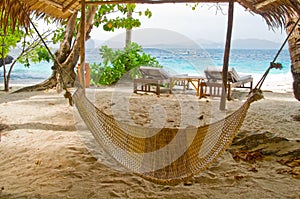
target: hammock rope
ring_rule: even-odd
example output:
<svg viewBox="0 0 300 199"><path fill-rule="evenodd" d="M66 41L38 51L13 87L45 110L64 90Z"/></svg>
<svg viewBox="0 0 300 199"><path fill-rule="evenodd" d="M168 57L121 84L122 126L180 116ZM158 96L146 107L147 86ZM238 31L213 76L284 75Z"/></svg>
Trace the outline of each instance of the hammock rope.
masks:
<svg viewBox="0 0 300 199"><path fill-rule="evenodd" d="M300 21L300 16L294 25L284 41L274 57L273 61L269 63L271 64L270 65L266 70L262 77L259 81L255 87L255 89L261 89L261 87L266 78L269 73L271 69L275 68L276 69L282 69L282 65L279 63L275 63L278 57L282 51L284 47L288 41L288 40L296 28L298 24Z"/></svg>
<svg viewBox="0 0 300 199"><path fill-rule="evenodd" d="M66 72L64 68L62 67L60 62L58 61L56 56L54 56L54 55L49 48L44 39L41 35L34 23L32 21L29 15L25 10L23 4L19 1L21 0L17 0L18 3L20 7L24 13L25 15L28 19L30 23L33 27L35 31L38 35L38 36L41 40L46 49L51 57L58 66L57 70L60 77L57 77L57 81L58 79L62 84L64 90L65 88L66 94L65 92L64 97L69 99L69 103L72 107L73 105L72 95L71 93L67 87L63 77L63 72ZM68 77L74 80L73 76L72 78L67 72Z"/></svg>

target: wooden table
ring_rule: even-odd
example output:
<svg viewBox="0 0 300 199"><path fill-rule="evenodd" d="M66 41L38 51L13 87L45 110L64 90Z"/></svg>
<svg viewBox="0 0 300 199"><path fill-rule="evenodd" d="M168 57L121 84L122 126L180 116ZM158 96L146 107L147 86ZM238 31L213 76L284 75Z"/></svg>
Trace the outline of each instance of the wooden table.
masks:
<svg viewBox="0 0 300 199"><path fill-rule="evenodd" d="M175 76L170 78L170 92L172 92L172 89L176 83L176 82L181 81L184 87L184 91L187 85L188 84L191 83L191 84L194 88L196 92L196 96L200 96L201 84L204 80L204 78L199 76ZM186 83L187 81L187 84Z"/></svg>

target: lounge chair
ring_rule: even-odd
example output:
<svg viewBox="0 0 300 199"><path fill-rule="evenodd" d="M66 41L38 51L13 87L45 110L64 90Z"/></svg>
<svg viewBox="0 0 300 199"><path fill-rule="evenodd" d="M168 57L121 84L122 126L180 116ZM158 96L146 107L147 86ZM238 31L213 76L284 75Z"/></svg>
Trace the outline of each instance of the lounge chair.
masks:
<svg viewBox="0 0 300 199"><path fill-rule="evenodd" d="M197 96L199 92L200 80L203 79L202 77L188 76L188 74L172 74L168 72L162 68L151 67L141 66L139 70L142 76L141 78L135 78L134 80L134 84L133 89L135 94L139 91L146 92L153 92L157 94L158 95L160 95L161 89L161 85L165 85L166 86L166 90L170 93L172 93L172 90L175 85L183 86L183 90L188 89L189 83L193 83L192 84L197 92ZM195 85L194 81L198 81L198 85Z"/></svg>
<svg viewBox="0 0 300 199"><path fill-rule="evenodd" d="M221 96L222 92L222 70L214 68L209 68L204 71L204 72L206 76L207 80L206 82L202 82L200 88L200 98L206 96ZM232 68L228 71L227 92L227 99L230 100L231 98L231 89L234 88L249 88L251 92L253 84L253 79L251 75L243 76L239 76L237 72L234 68ZM248 86L246 85L249 84Z"/></svg>
<svg viewBox="0 0 300 199"><path fill-rule="evenodd" d="M137 93L138 91L149 92L153 92L157 94L158 96L160 93L160 85L167 84L169 84L169 80L168 76L163 69L159 68L149 67L141 67L140 66L139 71L142 77L140 78L135 78L134 81L134 93ZM152 90L153 87L155 87L155 90Z"/></svg>

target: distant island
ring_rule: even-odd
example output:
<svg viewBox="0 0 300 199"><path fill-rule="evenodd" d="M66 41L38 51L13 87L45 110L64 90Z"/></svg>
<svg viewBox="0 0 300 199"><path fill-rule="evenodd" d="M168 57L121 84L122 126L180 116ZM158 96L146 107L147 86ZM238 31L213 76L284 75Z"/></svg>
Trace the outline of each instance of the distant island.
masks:
<svg viewBox="0 0 300 199"><path fill-rule="evenodd" d="M149 29L142 29L136 30L132 32L132 41L137 43L144 47L161 48L193 48L214 49L223 49L225 45L225 41L212 41L205 39L201 38L197 39L192 39L188 37L177 32L161 29L156 29L153 28ZM234 49L279 49L282 44L273 41L262 39L257 38L237 39L233 38L231 48ZM123 48L125 45L125 33L121 33L105 41L100 38L93 38L87 41L86 46L88 48L97 48L99 49L102 45L106 45L112 48Z"/></svg>
<svg viewBox="0 0 300 199"><path fill-rule="evenodd" d="M280 48L282 44L281 43L277 43L272 41L260 39L238 39L232 41L232 47L236 49L278 49ZM285 48L288 48L288 45L286 45Z"/></svg>
<svg viewBox="0 0 300 199"><path fill-rule="evenodd" d="M171 43L164 43L160 41L155 43L153 41L150 45L148 41L144 43L140 41L135 41L144 47L167 48L186 48L193 47L196 45L204 49L220 49L224 48L225 44L220 42L215 42L207 40L200 39L196 41L195 41L194 45L189 44L182 41L179 41ZM237 39L232 41L231 48L234 49L279 49L281 45L280 43L275 42L267 40L259 39ZM114 40L116 39L106 41L96 40L90 39L87 43L87 48L99 48L103 45L107 45L113 48L122 48L124 45L124 41L120 40ZM284 48L286 49L288 48L287 44Z"/></svg>
<svg viewBox="0 0 300 199"><path fill-rule="evenodd" d="M281 46L281 44L269 40L259 39L235 39L237 40L232 40L231 47L233 49L279 49ZM219 43L200 39L200 40L197 41L202 48L209 49L213 49L224 48L225 44L223 43ZM287 48L287 45L284 47Z"/></svg>

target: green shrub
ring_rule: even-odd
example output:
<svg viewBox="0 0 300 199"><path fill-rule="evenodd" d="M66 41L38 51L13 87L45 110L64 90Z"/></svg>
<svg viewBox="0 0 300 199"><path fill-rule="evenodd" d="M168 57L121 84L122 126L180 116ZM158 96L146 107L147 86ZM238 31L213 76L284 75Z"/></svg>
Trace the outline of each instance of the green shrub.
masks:
<svg viewBox="0 0 300 199"><path fill-rule="evenodd" d="M122 50L114 50L103 45L100 49L100 54L102 57L102 63L98 64L95 63L91 64L91 83L98 85L110 85L115 83L126 73L130 70L130 76L133 78L139 74L137 68L140 66L144 66L161 67L155 57L150 57L152 56L143 52L142 47L135 43L132 43L126 47Z"/></svg>

